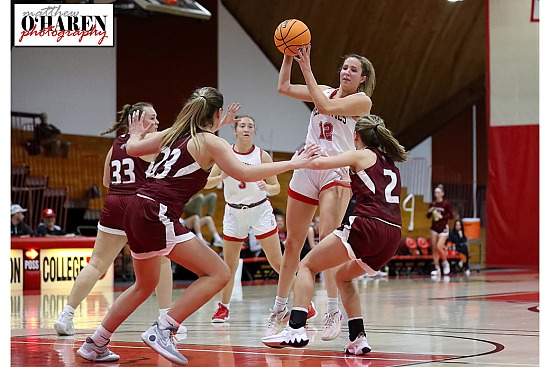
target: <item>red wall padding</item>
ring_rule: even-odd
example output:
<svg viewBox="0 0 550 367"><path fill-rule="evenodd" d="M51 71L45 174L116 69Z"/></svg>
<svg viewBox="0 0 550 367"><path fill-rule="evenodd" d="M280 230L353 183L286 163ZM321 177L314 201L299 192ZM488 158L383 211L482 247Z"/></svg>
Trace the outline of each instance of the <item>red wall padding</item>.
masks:
<svg viewBox="0 0 550 367"><path fill-rule="evenodd" d="M539 267L539 125L528 125L526 126L502 126L489 128L489 178L486 207L487 213L486 252L486 267L515 267L520 266Z"/></svg>

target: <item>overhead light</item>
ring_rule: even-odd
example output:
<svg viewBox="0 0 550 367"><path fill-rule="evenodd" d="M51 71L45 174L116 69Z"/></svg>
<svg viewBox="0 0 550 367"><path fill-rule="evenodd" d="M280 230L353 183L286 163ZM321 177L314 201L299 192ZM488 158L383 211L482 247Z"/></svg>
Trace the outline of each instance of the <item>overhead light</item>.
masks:
<svg viewBox="0 0 550 367"><path fill-rule="evenodd" d="M163 13L179 16L191 17L206 20L210 19L211 13L196 1L192 0L132 0L142 8L147 11Z"/></svg>
<svg viewBox="0 0 550 367"><path fill-rule="evenodd" d="M458 2L463 0L448 0L446 1L453 2Z"/></svg>

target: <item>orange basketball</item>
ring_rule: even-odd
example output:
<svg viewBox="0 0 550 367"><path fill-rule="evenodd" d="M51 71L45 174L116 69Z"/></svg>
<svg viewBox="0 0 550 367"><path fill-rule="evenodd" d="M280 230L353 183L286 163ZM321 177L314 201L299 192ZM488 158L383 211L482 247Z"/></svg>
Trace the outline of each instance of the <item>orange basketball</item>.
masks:
<svg viewBox="0 0 550 367"><path fill-rule="evenodd" d="M280 23L275 30L274 38L275 46L283 53L290 56L295 55L299 52L296 50L304 44L309 44L311 41L311 35L309 29L306 24L299 20L295 19L289 19Z"/></svg>

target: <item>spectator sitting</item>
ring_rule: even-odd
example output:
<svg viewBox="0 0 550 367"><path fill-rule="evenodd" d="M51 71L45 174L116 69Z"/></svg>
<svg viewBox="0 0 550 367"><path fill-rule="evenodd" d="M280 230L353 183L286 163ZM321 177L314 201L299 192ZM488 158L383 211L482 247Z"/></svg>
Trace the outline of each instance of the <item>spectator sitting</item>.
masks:
<svg viewBox="0 0 550 367"><path fill-rule="evenodd" d="M23 208L18 204L12 204L11 207L11 237L33 237L37 235L30 226L23 222L25 217L23 213L28 210Z"/></svg>
<svg viewBox="0 0 550 367"><path fill-rule="evenodd" d="M67 141L62 141L57 138L61 131L53 125L48 123L46 113L41 113L40 118L41 122L35 128L34 134L35 144L38 145L40 152L43 152L45 156L54 157L59 157L60 153L63 158L67 158L69 153L71 143Z"/></svg>
<svg viewBox="0 0 550 367"><path fill-rule="evenodd" d="M185 225L186 228L190 230L201 240L208 244L208 243L203 237L201 228L206 225L211 233L212 235L212 244L217 247L223 247L223 240L217 231L213 220L211 216L200 217L196 214L192 214L194 215L189 216L184 219L180 217L180 222Z"/></svg>
<svg viewBox="0 0 550 367"><path fill-rule="evenodd" d="M470 275L469 260L469 252L467 238L463 228L464 228L462 220L457 219L454 224L453 230L450 231L449 238L448 240L454 244L457 252L459 253L460 258L459 267L464 270L464 274L468 276Z"/></svg>
<svg viewBox="0 0 550 367"><path fill-rule="evenodd" d="M186 216L184 222L186 227L195 233L199 239L204 240L201 230L202 227L206 225L212 234L213 237L212 244L217 247L223 247L223 240L217 231L212 217L216 208L217 195L214 191L205 195L200 193L191 198L184 207L184 212ZM203 217L203 209L206 208L206 212Z"/></svg>
<svg viewBox="0 0 550 367"><path fill-rule="evenodd" d="M67 233L59 226L55 224L56 219L56 215L54 211L50 208L45 208L42 213L42 222L38 224L37 231L37 235L42 237L57 236L74 236L74 234Z"/></svg>

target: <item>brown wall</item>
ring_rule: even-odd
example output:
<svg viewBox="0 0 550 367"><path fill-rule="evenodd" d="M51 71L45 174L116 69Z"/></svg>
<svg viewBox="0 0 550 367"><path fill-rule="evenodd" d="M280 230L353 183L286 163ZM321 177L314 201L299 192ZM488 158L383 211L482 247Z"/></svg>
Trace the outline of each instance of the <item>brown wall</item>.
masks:
<svg viewBox="0 0 550 367"><path fill-rule="evenodd" d="M169 127L179 112L184 102L195 88L205 86L217 87L217 58L218 4L216 0L202 0L201 4L213 14L209 21L204 21L193 18L158 14L154 17L138 17L118 16L116 24L117 65L117 109L120 110L124 104L145 101L152 103L157 111L161 129Z"/></svg>
<svg viewBox="0 0 550 367"><path fill-rule="evenodd" d="M446 125L441 129L432 135L432 163L433 167L432 180L434 182L471 184L473 180L472 173L472 111L471 106L463 111ZM479 185L486 185L487 181L488 162L487 151L487 128L484 98L476 103L477 109L477 180Z"/></svg>

